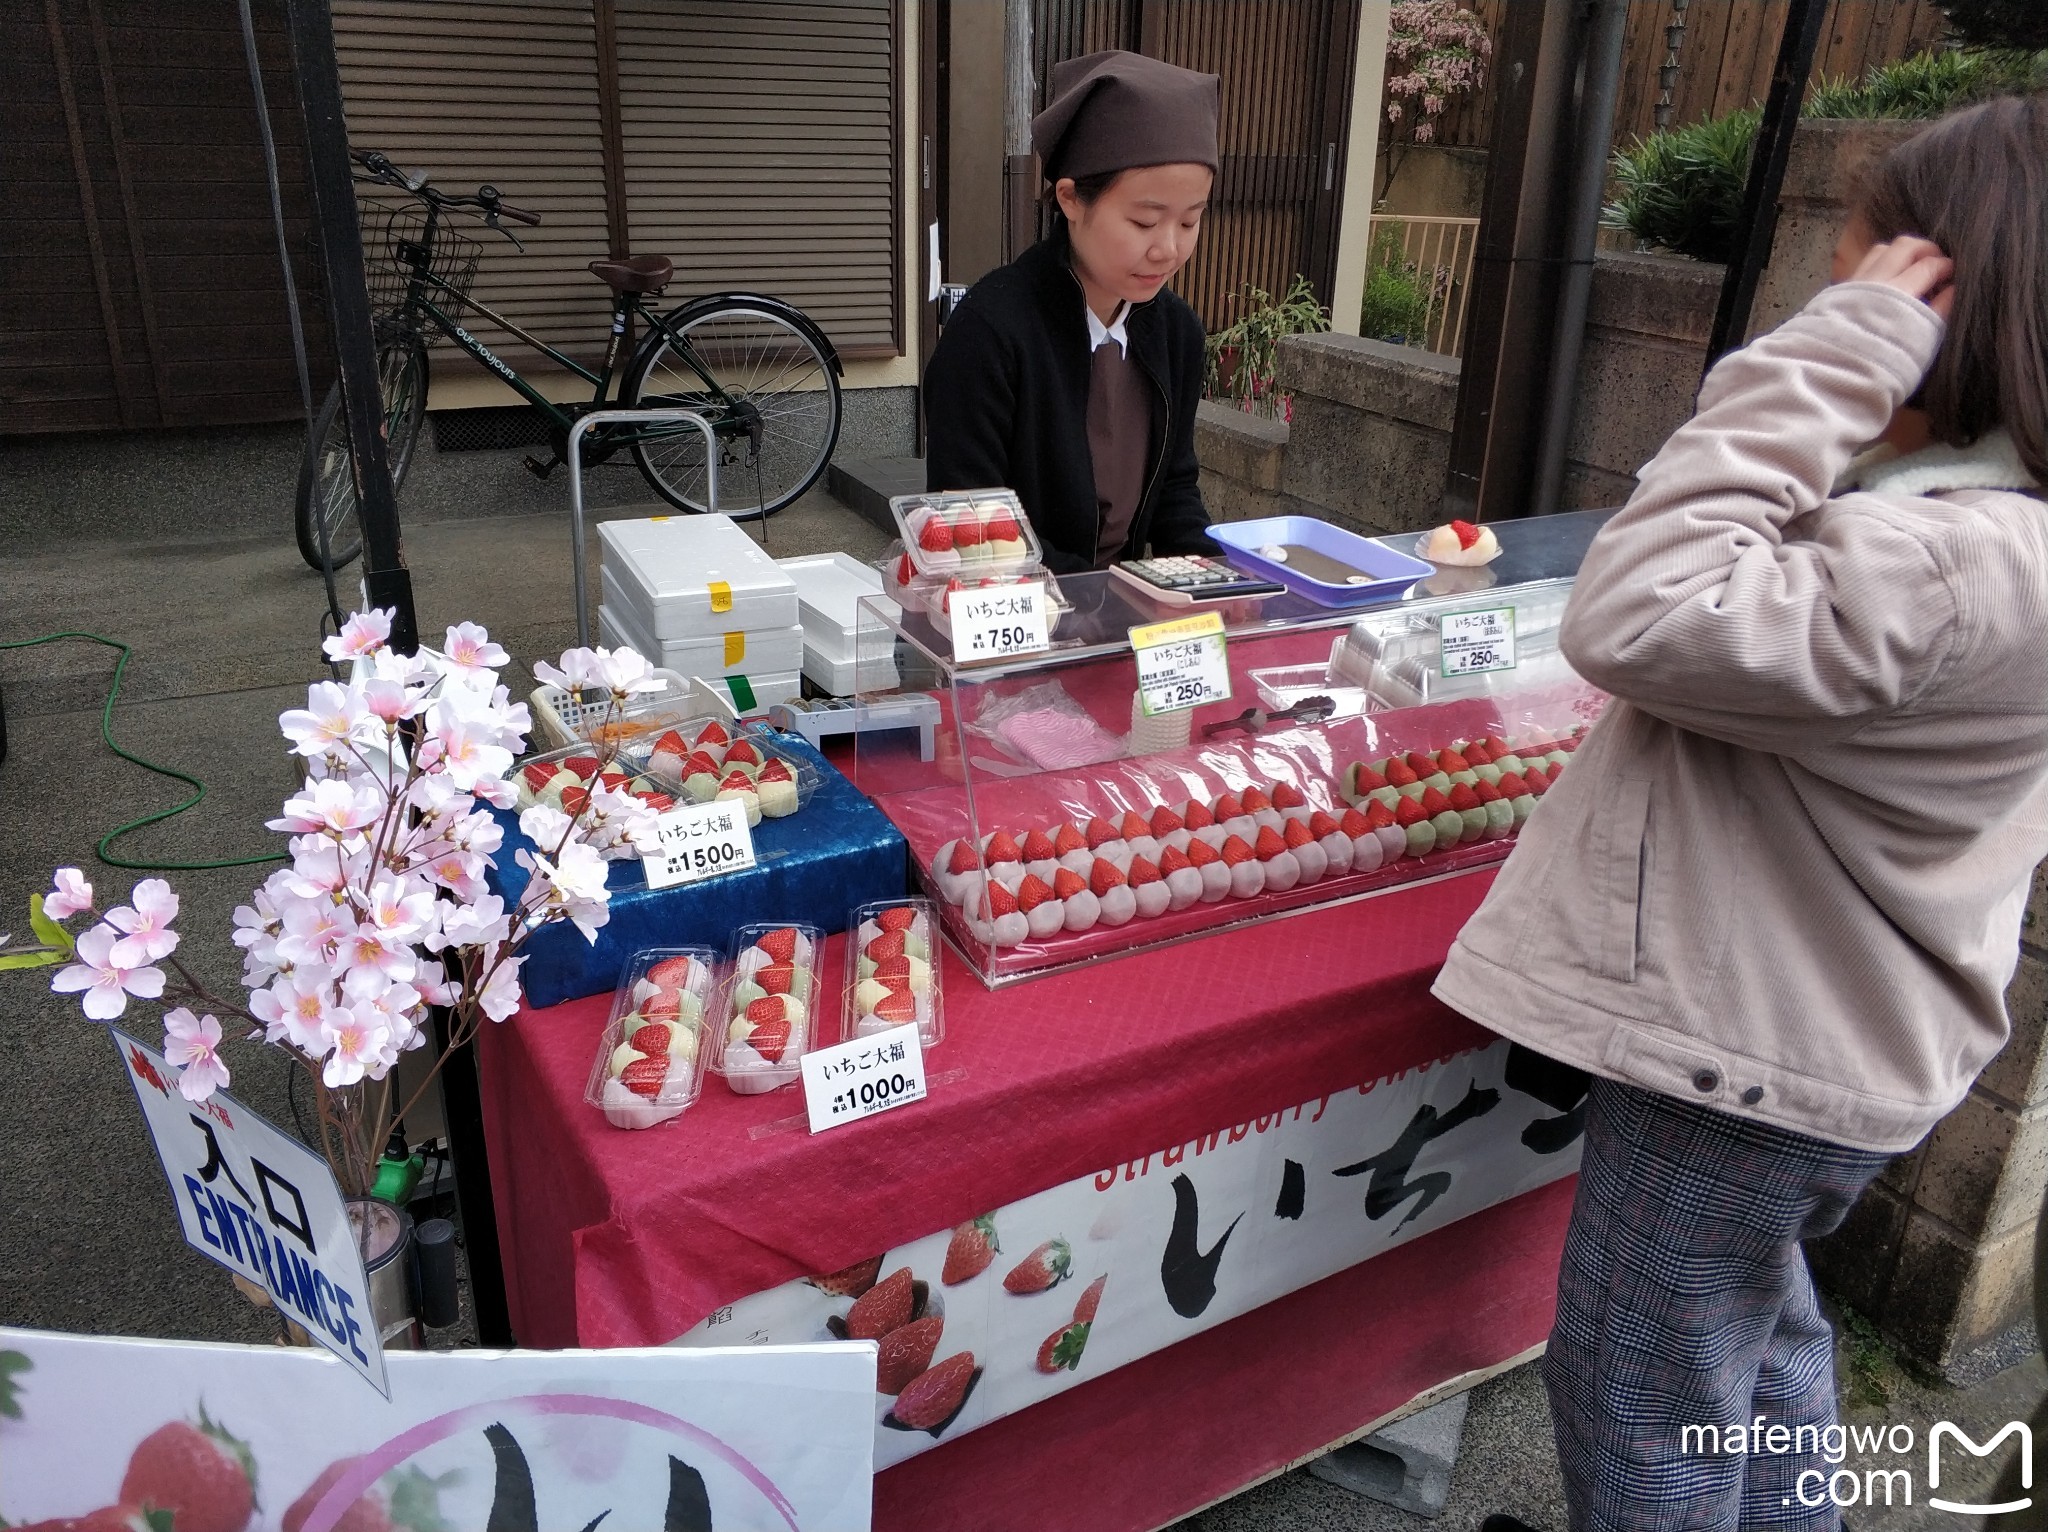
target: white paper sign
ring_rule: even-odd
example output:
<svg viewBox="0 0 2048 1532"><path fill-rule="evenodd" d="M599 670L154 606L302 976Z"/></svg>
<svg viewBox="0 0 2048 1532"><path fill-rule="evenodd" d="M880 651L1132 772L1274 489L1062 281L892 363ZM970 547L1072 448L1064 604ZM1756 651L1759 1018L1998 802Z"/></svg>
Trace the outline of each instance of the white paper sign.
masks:
<svg viewBox="0 0 2048 1532"><path fill-rule="evenodd" d="M202 1103L189 1102L176 1089L178 1070L146 1045L113 1031L118 1056L143 1112L172 1193L186 1241L194 1249L268 1291L279 1310L381 1391L388 1393L380 1336L372 1314L365 1271L338 1186L326 1161L221 1091Z"/></svg>
<svg viewBox="0 0 2048 1532"><path fill-rule="evenodd" d="M649 889L662 889L756 866L756 857L745 807L741 802L730 800L680 806L661 813L656 820L662 851L641 858Z"/></svg>
<svg viewBox="0 0 2048 1532"><path fill-rule="evenodd" d="M1440 625L1440 669L1444 678L1511 670L1516 667L1515 632L1515 612L1513 606L1444 616Z"/></svg>
<svg viewBox="0 0 2048 1532"><path fill-rule="evenodd" d="M1041 652L1050 647L1046 595L1043 581L951 592L949 608L954 656L960 662L981 661Z"/></svg>
<svg viewBox="0 0 2048 1532"><path fill-rule="evenodd" d="M811 1133L865 1118L888 1109L923 1099L928 1092L925 1065L917 1023L913 1022L802 1055L802 1079Z"/></svg>
<svg viewBox="0 0 2048 1532"><path fill-rule="evenodd" d="M128 1498L162 1500L177 1488L163 1450L138 1457L139 1444L205 1412L246 1447L261 1508L246 1524L248 1532L432 1525L454 1532L509 1528L715 1528L719 1532L867 1532L871 1525L876 1354L871 1342L747 1348L391 1353L389 1399L371 1398L345 1369L313 1348L191 1343L0 1329L0 1358L9 1358L19 1418L5 1420L0 1515L7 1525L55 1523Z"/></svg>
<svg viewBox="0 0 2048 1532"><path fill-rule="evenodd" d="M1227 700L1232 693L1221 613L1209 613L1130 629L1142 714L1147 717L1190 709L1207 703Z"/></svg>

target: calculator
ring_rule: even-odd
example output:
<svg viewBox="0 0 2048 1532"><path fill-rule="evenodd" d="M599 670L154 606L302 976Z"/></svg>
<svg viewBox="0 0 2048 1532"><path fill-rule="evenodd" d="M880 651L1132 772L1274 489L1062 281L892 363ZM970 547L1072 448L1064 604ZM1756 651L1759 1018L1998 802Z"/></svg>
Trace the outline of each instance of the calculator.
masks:
<svg viewBox="0 0 2048 1532"><path fill-rule="evenodd" d="M1121 561L1111 567L1111 573L1134 586L1157 603L1177 605L1263 597L1284 592L1283 584L1244 574L1218 558L1202 555L1170 555L1146 559Z"/></svg>

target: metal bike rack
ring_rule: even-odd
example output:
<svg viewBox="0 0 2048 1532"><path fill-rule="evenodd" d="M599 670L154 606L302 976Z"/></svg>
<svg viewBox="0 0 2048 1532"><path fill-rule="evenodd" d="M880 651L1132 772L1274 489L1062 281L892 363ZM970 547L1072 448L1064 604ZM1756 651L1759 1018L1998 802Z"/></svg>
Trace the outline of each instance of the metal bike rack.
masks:
<svg viewBox="0 0 2048 1532"><path fill-rule="evenodd" d="M587 606L583 498L580 465L580 446L583 435L591 426L615 423L666 421L694 424L704 435L707 451L706 511L715 512L717 501L717 444L713 427L705 415L697 410L671 408L642 410L599 410L582 416L570 430L567 441L567 465L571 473L570 486L573 563L578 646L589 647L591 639Z"/></svg>

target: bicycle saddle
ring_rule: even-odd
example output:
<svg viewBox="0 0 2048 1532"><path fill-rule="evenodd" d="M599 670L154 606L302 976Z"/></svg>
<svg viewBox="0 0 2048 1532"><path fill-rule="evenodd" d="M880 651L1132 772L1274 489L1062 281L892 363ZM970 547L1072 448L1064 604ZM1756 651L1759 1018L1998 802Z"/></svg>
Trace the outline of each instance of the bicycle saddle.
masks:
<svg viewBox="0 0 2048 1532"><path fill-rule="evenodd" d="M637 293L660 292L673 277L673 264L668 258L657 256L635 256L624 260L601 259L590 261L588 269L615 291Z"/></svg>

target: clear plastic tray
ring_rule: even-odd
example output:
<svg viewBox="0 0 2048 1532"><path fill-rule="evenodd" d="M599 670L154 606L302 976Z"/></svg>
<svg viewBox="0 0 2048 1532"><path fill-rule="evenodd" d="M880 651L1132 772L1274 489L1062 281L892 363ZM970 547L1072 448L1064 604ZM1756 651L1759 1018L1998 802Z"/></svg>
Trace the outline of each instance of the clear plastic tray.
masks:
<svg viewBox="0 0 2048 1532"><path fill-rule="evenodd" d="M920 574L944 580L955 575L1009 572L1043 565L1039 542L1017 496L1008 489L992 488L972 491L932 492L895 497L889 502L900 538Z"/></svg>
<svg viewBox="0 0 2048 1532"><path fill-rule="evenodd" d="M944 1037L943 989L940 972L938 911L932 902L918 897L865 903L848 915L842 1010L841 1040L849 1040L916 1020L923 1047L935 1047ZM903 938L900 953L891 939L900 931ZM894 913L908 910L907 920Z"/></svg>
<svg viewBox="0 0 2048 1532"><path fill-rule="evenodd" d="M630 756L608 746L580 743L532 756L515 767L513 778L518 794L516 809L521 812L539 802L550 802L572 814L580 812L575 795L578 786L587 794L589 781L613 775L659 810L687 801L680 779L632 760ZM622 859L635 855L630 846L619 846L605 852L607 858ZM564 780L564 771L574 774L575 782ZM541 780L542 771L550 772L545 784Z"/></svg>
<svg viewBox="0 0 2048 1532"><path fill-rule="evenodd" d="M677 783L676 802L706 802L731 793L747 799L749 826L758 825L763 818L782 818L797 813L812 799L822 782L815 763L779 748L773 729L753 724L732 725L718 720L702 720L694 730L686 727L636 739L622 750L622 758ZM780 782L782 790L763 792L770 778ZM736 771L745 783L732 782Z"/></svg>
<svg viewBox="0 0 2048 1532"><path fill-rule="evenodd" d="M798 1080L800 1056L818 1046L824 986L817 971L824 938L821 929L807 924L761 923L739 927L730 939L731 966L720 990L718 1045L709 1050L708 1066L737 1094L760 1094ZM763 1027L774 1029L766 1055L754 1033ZM787 1031L776 1037L778 1023L787 1023Z"/></svg>
<svg viewBox="0 0 2048 1532"><path fill-rule="evenodd" d="M652 1127L678 1116L700 1096L709 1028L716 1023L718 952L708 947L648 948L634 954L622 975L586 1087L585 1102L603 1112L612 1126L630 1130ZM621 1076L630 1066L658 1055L668 1066L652 1089L635 1089ZM628 1045L632 1037L645 1037L645 1027L659 1025L669 1029L660 1053Z"/></svg>
<svg viewBox="0 0 2048 1532"><path fill-rule="evenodd" d="M1579 745L1583 730L1569 732L1459 740L1449 746L1351 762L1344 768L1340 789L1345 800L1383 823L1389 813L1405 841L1399 853L1416 858L1478 841L1505 839L1518 831Z"/></svg>

